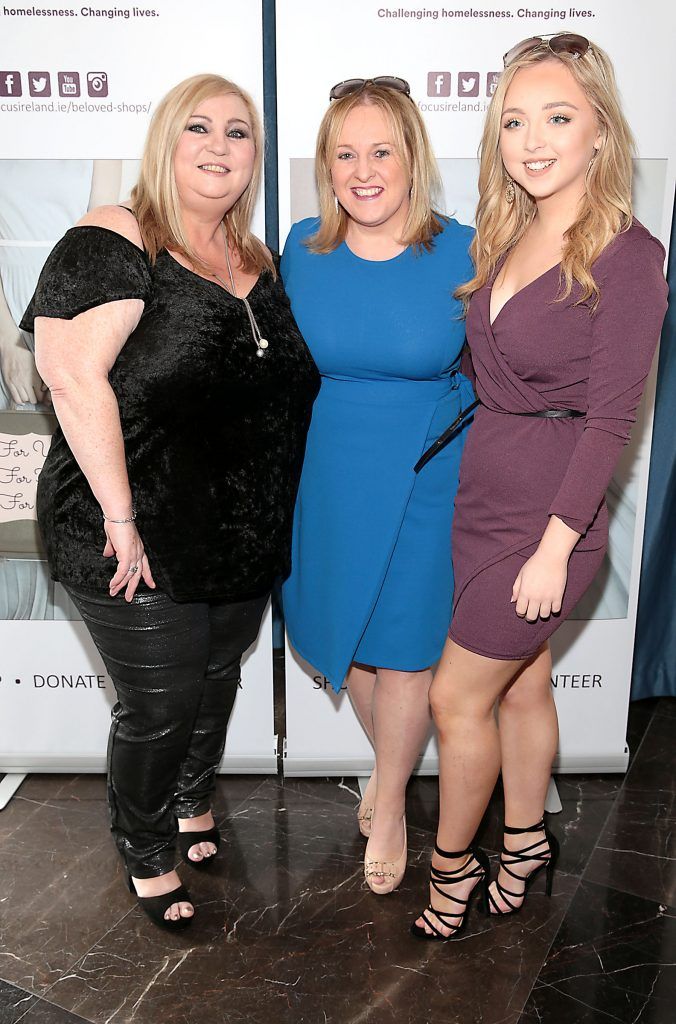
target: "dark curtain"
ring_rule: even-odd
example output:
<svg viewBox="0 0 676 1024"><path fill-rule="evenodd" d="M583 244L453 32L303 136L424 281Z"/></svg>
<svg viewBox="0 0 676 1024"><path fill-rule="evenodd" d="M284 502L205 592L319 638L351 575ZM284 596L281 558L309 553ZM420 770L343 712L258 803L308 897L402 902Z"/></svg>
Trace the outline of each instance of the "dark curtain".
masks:
<svg viewBox="0 0 676 1024"><path fill-rule="evenodd" d="M635 700L649 697L676 696L676 271L676 213L673 219L668 272L670 291L670 305L662 335L659 364L643 552L631 697Z"/></svg>

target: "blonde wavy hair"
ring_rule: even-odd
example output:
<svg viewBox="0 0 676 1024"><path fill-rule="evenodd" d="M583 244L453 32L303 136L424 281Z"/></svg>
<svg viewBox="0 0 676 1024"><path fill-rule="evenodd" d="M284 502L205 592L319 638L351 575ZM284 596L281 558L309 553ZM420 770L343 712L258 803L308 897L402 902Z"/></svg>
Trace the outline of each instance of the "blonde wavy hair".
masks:
<svg viewBox="0 0 676 1024"><path fill-rule="evenodd" d="M318 230L306 243L312 252L325 254L335 250L344 240L349 218L341 205L336 210L331 172L344 122L351 111L360 105L373 105L382 110L390 126L396 155L410 177L412 189L408 213L400 240L401 244L413 246L414 250L431 250L434 236L441 232L447 219L435 209L435 202L441 194L441 180L423 119L415 103L402 92L369 83L360 91L332 102L323 117L317 138L315 168L320 210L320 225Z"/></svg>
<svg viewBox="0 0 676 1024"><path fill-rule="evenodd" d="M275 276L275 268L267 248L252 234L251 223L261 181L264 146L262 126L251 96L233 82L214 74L201 74L187 79L175 86L160 102L153 116L146 139L138 181L131 193L132 206L138 220L140 231L149 259L153 262L164 247L181 255L200 273L212 272L191 247L184 228L173 166L176 147L190 117L201 103L216 96L231 95L239 97L246 106L250 121L255 151L253 176L246 190L224 217L223 222L229 239L239 252L242 268L246 273L256 273L268 269Z"/></svg>
<svg viewBox="0 0 676 1024"><path fill-rule="evenodd" d="M500 152L502 111L507 90L518 71L546 60L559 60L564 63L582 89L595 112L602 143L586 176L586 192L577 218L565 233L561 264L559 301L565 300L571 293L575 281L580 285L581 293L575 304L591 301L592 310L596 308L600 294L591 269L596 259L616 235L630 227L633 215L631 193L634 140L622 110L612 65L606 53L592 42L589 51L578 59L566 54L553 54L545 44L510 64L502 73L488 109L480 146L479 197L476 216L477 232L470 248L477 274L454 292L466 309L473 293L485 285L491 277L500 258L515 246L535 217L536 204L527 192L514 181L515 198L511 204L506 201L505 191L508 180Z"/></svg>

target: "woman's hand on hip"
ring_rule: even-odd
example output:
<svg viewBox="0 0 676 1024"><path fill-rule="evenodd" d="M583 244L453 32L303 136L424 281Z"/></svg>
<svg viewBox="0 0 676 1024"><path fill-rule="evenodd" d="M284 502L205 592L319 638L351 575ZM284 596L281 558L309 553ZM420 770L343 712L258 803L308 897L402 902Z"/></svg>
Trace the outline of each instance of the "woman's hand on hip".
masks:
<svg viewBox="0 0 676 1024"><path fill-rule="evenodd" d="M514 583L511 600L515 605L516 614L530 622L535 622L538 618L547 619L552 614L560 613L567 580L567 558L553 556L538 549L524 564Z"/></svg>
<svg viewBox="0 0 676 1024"><path fill-rule="evenodd" d="M105 558L116 556L118 564L117 570L109 585L110 596L115 597L121 590L125 590L125 600L131 603L141 578L152 589L156 588L142 540L134 523L114 523L108 520L103 523L107 539L103 552Z"/></svg>

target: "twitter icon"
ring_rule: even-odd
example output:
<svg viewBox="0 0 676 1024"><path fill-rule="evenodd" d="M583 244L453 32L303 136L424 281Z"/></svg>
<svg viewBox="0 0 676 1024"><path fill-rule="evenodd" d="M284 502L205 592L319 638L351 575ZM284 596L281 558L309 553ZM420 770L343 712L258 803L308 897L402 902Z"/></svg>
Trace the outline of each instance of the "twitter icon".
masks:
<svg viewBox="0 0 676 1024"><path fill-rule="evenodd" d="M480 76L479 72L460 72L458 75L458 97L477 97L479 93Z"/></svg>
<svg viewBox="0 0 676 1024"><path fill-rule="evenodd" d="M51 81L49 72L39 71L41 72L29 72L28 75L29 90L30 96L37 97L47 97L51 96Z"/></svg>

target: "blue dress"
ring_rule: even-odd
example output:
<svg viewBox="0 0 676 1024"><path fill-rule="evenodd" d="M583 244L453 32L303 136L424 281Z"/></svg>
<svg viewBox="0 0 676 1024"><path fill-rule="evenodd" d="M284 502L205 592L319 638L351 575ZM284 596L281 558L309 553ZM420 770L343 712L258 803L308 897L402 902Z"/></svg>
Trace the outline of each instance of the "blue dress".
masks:
<svg viewBox="0 0 676 1024"><path fill-rule="evenodd" d="M402 671L422 670L439 659L447 634L452 606L451 523L465 429L416 475L412 469L422 453L474 398L470 384L457 370L466 330L454 289L474 274L468 251L474 231L452 219L435 239L432 251L415 254L411 247L387 261L369 261L355 255L345 243L325 256L311 253L303 243L318 227L316 218L294 224L285 247L280 269L294 315L321 374L321 389L314 406L294 518L291 573L282 590L289 641L339 691L352 661Z"/></svg>

